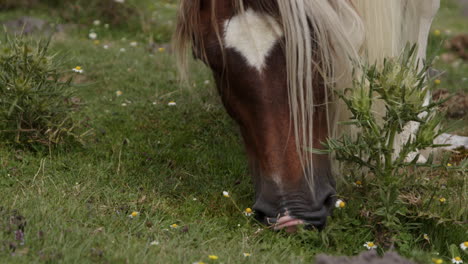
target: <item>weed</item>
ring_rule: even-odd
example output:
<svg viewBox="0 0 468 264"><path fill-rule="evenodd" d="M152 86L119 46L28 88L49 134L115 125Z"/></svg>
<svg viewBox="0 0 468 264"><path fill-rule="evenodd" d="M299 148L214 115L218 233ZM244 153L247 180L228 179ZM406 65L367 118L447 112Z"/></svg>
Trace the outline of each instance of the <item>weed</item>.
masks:
<svg viewBox="0 0 468 264"><path fill-rule="evenodd" d="M22 144L31 145L38 143L46 145L57 144L70 138L81 138L77 133L80 123L73 119L73 113L77 107L76 100L71 82L72 78L66 76L65 72L60 69L60 60L56 54L49 54L49 41L29 41L21 36L17 37L6 36L0 48L0 136L7 141Z"/></svg>
<svg viewBox="0 0 468 264"><path fill-rule="evenodd" d="M339 94L352 115L351 120L342 124L358 129L357 135L353 137L347 134L337 139L330 139L324 143L325 150L312 150L316 153L332 153L345 167L349 167L352 174L347 180L354 182L353 188L361 188L357 195L348 190L343 190L344 193L352 194L355 203L361 202L360 208L354 208L355 212L341 215L346 226L351 228L350 223L356 224L356 217L359 225L370 225L376 241L385 248L398 247L401 252L410 252L422 235L423 223L429 224L434 228L445 229L437 224L445 223L453 228L462 227L464 213L447 214L445 198L437 198L435 194L439 192L435 184L424 184L420 181L434 171L441 170L453 175L462 173L468 162L463 161L456 167L448 162L447 157L442 157L440 165L436 163L432 154L424 163L418 163L419 154L408 160L409 155L430 148L442 147L433 143L434 139L445 131L440 126L442 115L437 107L443 102L433 102L423 103L430 87L426 74L429 64L418 70L418 62L415 56L416 47L407 47L399 58L385 60L382 68L366 65L362 67L362 75L355 80L353 88ZM410 125L419 127L417 133L406 140L398 153L395 153L395 141ZM373 105L378 101L383 101L386 111L382 117L373 110ZM466 211L466 208L457 206L457 201L452 201L451 209L457 212ZM464 198L460 196L460 204Z"/></svg>

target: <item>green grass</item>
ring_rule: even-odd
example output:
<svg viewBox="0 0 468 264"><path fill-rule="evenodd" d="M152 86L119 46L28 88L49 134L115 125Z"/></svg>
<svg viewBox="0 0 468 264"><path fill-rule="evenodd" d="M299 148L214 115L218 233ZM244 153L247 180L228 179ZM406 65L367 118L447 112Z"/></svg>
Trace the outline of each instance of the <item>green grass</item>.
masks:
<svg viewBox="0 0 468 264"><path fill-rule="evenodd" d="M150 56L144 44L148 38L141 32L113 28L101 34L101 43L96 45L86 38L94 18L90 16L88 25L54 41L53 50L68 56L64 71L80 65L86 73L75 77L76 87L84 105L78 116L88 120L95 133L83 147L63 146L49 150L33 152L0 142L0 257L3 263L189 263L197 261L210 262L207 255L216 254L220 259L211 263L312 263L315 254L354 255L364 250L363 242L375 240L379 242L381 234L361 216L362 202L372 203L372 198L364 196L367 186L357 192L353 185L344 183L338 192L349 202L347 208L334 214L324 232L302 231L294 235L271 231L243 216L242 210L252 205L254 193L241 140L235 124L226 114L217 97L212 81L207 85L204 80L210 80L209 70L197 66L192 81L196 87L191 92L179 86L171 53L160 52ZM420 225L401 234L396 244L401 254L425 263L438 252L448 262L452 256L450 245L466 241L468 230L450 219L466 220L466 175L448 171L415 175L414 184L402 187L407 194L420 195L434 215L417 218ZM456 15L457 8L448 3L434 27L462 31L464 18ZM465 66L458 68L448 67L442 83L453 91L467 88L460 80L468 71ZM24 245L20 245L14 233L18 225L14 220L18 214L26 220ZM164 20L174 13L174 7L169 5L164 11ZM13 11L0 14L1 20L20 13ZM445 205L438 204L438 198L443 196L448 200ZM230 199L221 196L224 189L232 194ZM132 219L127 216L136 210L141 214ZM128 44L134 39L141 44L135 48ZM42 9L28 11L46 16ZM166 104L172 100L178 103L172 108ZM430 243L423 239L424 232L430 236ZM251 257L245 258L243 252L253 253ZM111 47L106 50L102 48L105 43ZM149 245L153 241L158 241L160 245ZM178 229L169 228L176 222Z"/></svg>

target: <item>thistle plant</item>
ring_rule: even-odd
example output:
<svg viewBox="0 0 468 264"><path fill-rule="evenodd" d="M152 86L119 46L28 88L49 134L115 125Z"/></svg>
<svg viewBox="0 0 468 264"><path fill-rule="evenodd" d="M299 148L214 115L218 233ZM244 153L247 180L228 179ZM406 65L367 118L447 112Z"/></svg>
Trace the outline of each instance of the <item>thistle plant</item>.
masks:
<svg viewBox="0 0 468 264"><path fill-rule="evenodd" d="M416 57L416 46L405 48L400 58L386 59L382 66L366 65L361 68L359 77L355 78L352 89L347 89L339 94L340 99L345 103L351 114L351 120L343 123L343 125L352 126L358 130L357 135L350 135L346 134L337 139L329 139L324 143L325 150L313 150L317 153L331 153L345 166L351 166L353 173L361 172L364 178L372 178L373 189L380 197L378 205L374 207L373 213L377 218L377 222L382 224L388 231L397 231L401 225L399 216L407 215L407 209L399 199L400 189L410 167L428 167L433 168L443 166L434 164L432 154L425 163L418 163L419 154L408 161L408 155L429 148L436 148L441 146L433 143L434 139L444 132L440 127L441 115L438 109L439 102L424 101L428 95L429 87L426 74L429 64L419 67ZM419 126L416 133L410 136L402 145L399 152L395 152L395 144L407 126ZM385 113L376 113L374 104L384 104Z"/></svg>
<svg viewBox="0 0 468 264"><path fill-rule="evenodd" d="M66 77L65 72L60 70L60 60L54 55L49 53L49 41L43 41L31 42L21 36L11 37L5 34L5 38L0 44L0 136L3 140L20 144L32 145L37 143L49 146L53 144L61 143L68 138L80 138L77 132L80 122L74 120L73 115L77 107L73 102L74 89L71 84L71 77Z"/></svg>

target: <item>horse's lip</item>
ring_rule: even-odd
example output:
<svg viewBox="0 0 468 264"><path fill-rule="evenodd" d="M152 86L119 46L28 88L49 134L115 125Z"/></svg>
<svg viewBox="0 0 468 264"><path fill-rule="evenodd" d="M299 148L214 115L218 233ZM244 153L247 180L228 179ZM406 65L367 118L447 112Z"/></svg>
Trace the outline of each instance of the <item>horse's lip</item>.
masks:
<svg viewBox="0 0 468 264"><path fill-rule="evenodd" d="M274 230L280 230L284 228L288 232L295 232L298 225L303 225L304 223L304 221L299 219L294 218L290 216L286 215L287 216L280 217L277 221L274 226L273 225Z"/></svg>

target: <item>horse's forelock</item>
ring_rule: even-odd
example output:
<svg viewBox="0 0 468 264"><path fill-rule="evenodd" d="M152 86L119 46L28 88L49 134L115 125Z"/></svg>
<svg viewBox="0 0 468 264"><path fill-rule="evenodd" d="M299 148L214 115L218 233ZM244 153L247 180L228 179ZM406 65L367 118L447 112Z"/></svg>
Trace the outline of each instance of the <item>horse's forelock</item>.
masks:
<svg viewBox="0 0 468 264"><path fill-rule="evenodd" d="M214 30L216 34L218 42L222 45L222 34L217 24L218 22L216 8L225 3L230 3L233 8L235 13L245 11L246 7L244 4L245 1L248 6L254 6L255 9L270 13L276 17L278 16L278 10L276 1L272 0L250 0L246 1L242 0L227 0L223 1L215 0L181 0L178 13L177 24L173 39L173 46L176 56L177 64L181 79L185 81L188 79L188 50L193 49L199 50L201 59L206 59L205 47L203 41L200 12L202 8L206 9L209 5L210 9L210 18L211 24L209 30Z"/></svg>

